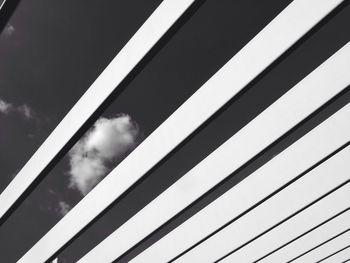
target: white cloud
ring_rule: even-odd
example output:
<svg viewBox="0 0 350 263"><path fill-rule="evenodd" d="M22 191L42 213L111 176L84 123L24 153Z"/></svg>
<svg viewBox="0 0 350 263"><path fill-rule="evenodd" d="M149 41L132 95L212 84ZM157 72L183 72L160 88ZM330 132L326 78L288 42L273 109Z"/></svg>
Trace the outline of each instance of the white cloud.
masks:
<svg viewBox="0 0 350 263"><path fill-rule="evenodd" d="M70 187L79 190L82 195L86 195L112 168L112 165L121 159L124 155L132 150L136 146L140 134L139 127L135 121L128 115L124 114L121 114L113 118L100 118L81 140L75 145L69 153L70 161L70 168L69 172L70 178Z"/></svg>
<svg viewBox="0 0 350 263"><path fill-rule="evenodd" d="M0 113L7 114L12 110L12 105L9 103L5 101L0 98Z"/></svg>
<svg viewBox="0 0 350 263"><path fill-rule="evenodd" d="M49 188L47 191L47 196L40 202L39 207L40 210L45 211L52 213L54 213L62 217L64 216L71 210L72 206L68 203L62 199L62 194L60 194L54 190Z"/></svg>
<svg viewBox="0 0 350 263"><path fill-rule="evenodd" d="M0 113L4 114L8 114L12 113L21 115L23 117L27 120L30 120L34 118L34 112L28 105L24 104L19 106L15 106L11 103L7 102L4 100L0 98Z"/></svg>
<svg viewBox="0 0 350 263"><path fill-rule="evenodd" d="M57 206L56 210L60 215L64 216L70 211L71 207L70 205L63 201L59 201L58 204L58 208Z"/></svg>
<svg viewBox="0 0 350 263"><path fill-rule="evenodd" d="M28 105L24 104L25 105L20 105L22 106L17 107L17 111L28 120L33 118L33 111Z"/></svg>
<svg viewBox="0 0 350 263"><path fill-rule="evenodd" d="M10 37L15 33L15 29L13 25L9 24L8 23L4 29L3 33L5 37Z"/></svg>

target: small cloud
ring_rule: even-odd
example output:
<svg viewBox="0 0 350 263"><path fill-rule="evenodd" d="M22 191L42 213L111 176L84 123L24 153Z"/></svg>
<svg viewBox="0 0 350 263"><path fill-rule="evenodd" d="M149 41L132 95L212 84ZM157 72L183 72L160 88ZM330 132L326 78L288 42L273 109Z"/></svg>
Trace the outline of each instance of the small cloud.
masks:
<svg viewBox="0 0 350 263"><path fill-rule="evenodd" d="M15 29L13 25L9 24L8 23L4 29L3 33L5 37L9 38L10 37L15 33Z"/></svg>
<svg viewBox="0 0 350 263"><path fill-rule="evenodd" d="M52 195L56 195L56 193L53 189L49 188L48 191L48 193Z"/></svg>
<svg viewBox="0 0 350 263"><path fill-rule="evenodd" d="M31 139L35 138L35 134L31 133L27 134L27 136L30 140Z"/></svg>
<svg viewBox="0 0 350 263"><path fill-rule="evenodd" d="M56 213L57 211L60 215L64 216L70 211L71 207L69 204L63 201L59 201L58 203L58 207L56 209Z"/></svg>
<svg viewBox="0 0 350 263"><path fill-rule="evenodd" d="M13 107L12 104L9 103L5 101L0 98L0 113L7 114L11 111Z"/></svg>
<svg viewBox="0 0 350 263"><path fill-rule="evenodd" d="M23 117L27 120L31 120L34 119L34 111L26 104L21 105L19 106L15 106L11 103L7 102L4 100L0 98L0 113L5 114L7 115L11 113L14 114L18 114Z"/></svg>
<svg viewBox="0 0 350 263"><path fill-rule="evenodd" d="M61 195L54 190L49 188L47 191L48 196L47 197L39 206L40 210L47 211L51 213L53 212L61 216L65 216L71 209L71 205L63 200L62 201Z"/></svg>
<svg viewBox="0 0 350 263"><path fill-rule="evenodd" d="M17 111L28 120L33 119L33 111L28 105L24 104L25 105L22 105L18 107L17 106Z"/></svg>
<svg viewBox="0 0 350 263"><path fill-rule="evenodd" d="M138 124L128 115L124 114L121 114L113 118L100 118L81 140L75 145L69 153L70 161L70 169L68 173L70 176L70 188L77 189L82 195L86 195L91 189L107 175L115 165L117 161L120 161L122 157L136 147L140 133Z"/></svg>

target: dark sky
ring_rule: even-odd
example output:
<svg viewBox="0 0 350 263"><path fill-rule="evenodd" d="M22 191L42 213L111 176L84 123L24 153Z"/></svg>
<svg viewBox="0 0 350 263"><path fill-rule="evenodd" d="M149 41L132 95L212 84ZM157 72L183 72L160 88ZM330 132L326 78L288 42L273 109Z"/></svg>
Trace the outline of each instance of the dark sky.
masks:
<svg viewBox="0 0 350 263"><path fill-rule="evenodd" d="M133 148L157 127L290 2L286 0L261 1L257 0L207 0L176 34L169 41L111 105L103 115L105 122L96 124L89 136L85 136L77 150L63 158L36 189L0 229L0 262L15 262L73 206L83 197L85 179L81 177L87 166L78 159L80 150L89 156L88 162L110 170ZM11 179L99 74L161 1L152 0L104 1L82 1L22 0L7 26L0 36L0 99L9 104L7 112L0 113L0 192L4 189ZM309 73L332 54L349 41L350 7L346 7L269 72L265 75L218 117L175 154L58 256L60 262L74 262L176 180ZM239 175L234 175L227 183L206 199L200 202L157 234L144 242L139 249L151 243L225 190L225 186L234 184L299 137L350 99L349 91L327 111L315 117L258 159ZM111 151L112 158L105 156L105 143L97 135L106 131L118 136L115 146L126 151ZM122 126L123 130L109 128L118 126L126 115L130 121L129 126ZM123 135L132 133L132 143L126 145ZM76 166L79 177L73 177L72 163ZM89 144L102 150L97 154L89 148ZM103 176L107 171L94 169ZM72 177L76 185L72 186Z"/></svg>

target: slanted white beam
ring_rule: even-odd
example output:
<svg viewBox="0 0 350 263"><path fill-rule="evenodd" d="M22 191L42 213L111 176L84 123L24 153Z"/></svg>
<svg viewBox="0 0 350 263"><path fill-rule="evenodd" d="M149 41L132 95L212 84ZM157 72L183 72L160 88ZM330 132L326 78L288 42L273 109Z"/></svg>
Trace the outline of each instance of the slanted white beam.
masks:
<svg viewBox="0 0 350 263"><path fill-rule="evenodd" d="M6 1L7 0L3 0L3 1L0 6L0 11L4 5Z"/></svg>
<svg viewBox="0 0 350 263"><path fill-rule="evenodd" d="M278 226L224 259L220 262L226 263L233 262L238 262L243 263L254 262L283 245L284 245L315 227L331 218L350 207L350 199L349 197L342 200L331 198L325 198ZM350 213L335 220L341 225L335 227L347 225L343 231L350 227ZM313 186L314 188L319 186L317 180ZM329 229L333 235L340 233L334 233L334 229ZM256 223L259 224L259 218L257 218ZM281 259L279 262L288 262ZM300 198L297 194L294 198ZM332 177L332 174L328 174L329 177ZM323 242L328 240L323 238ZM348 160L350 162L350 154ZM336 169L333 173L337 173ZM341 219L346 221L338 221ZM288 203L283 204L288 206ZM309 236L306 234L305 238ZM233 235L232 238L236 238Z"/></svg>
<svg viewBox="0 0 350 263"><path fill-rule="evenodd" d="M0 195L0 217L1 219L4 215L31 185L34 181L47 166L97 109L135 67L141 60L178 19L195 0L164 0L117 55L63 119L7 187Z"/></svg>
<svg viewBox="0 0 350 263"><path fill-rule="evenodd" d="M264 263L273 263L288 262L298 257L329 240L349 229L350 229L350 210L347 211L328 222L296 240L259 261L259 262ZM350 230L343 234L345 239L350 241ZM327 212L327 208L324 212ZM308 260L303 262L309 262Z"/></svg>
<svg viewBox="0 0 350 263"><path fill-rule="evenodd" d="M316 248L308 253L300 257L293 261L291 262L295 263L316 262L320 261L328 256L333 254L342 249L350 245L350 231L349 231L345 233ZM339 261L337 262L341 262L343 261Z"/></svg>
<svg viewBox="0 0 350 263"><path fill-rule="evenodd" d="M335 155L275 195L206 240L173 262L179 263L182 262L215 262L224 256L237 249L264 232L313 202L350 179L350 146ZM350 182L343 187L324 198L323 202L326 202L330 216L344 210L350 206ZM226 258L220 262L234 262L230 258ZM147 262L149 261L136 260L133 262ZM324 221L328 216L322 217ZM231 206L236 205L231 202ZM252 189L251 194L255 193Z"/></svg>
<svg viewBox="0 0 350 263"><path fill-rule="evenodd" d="M79 262L89 262L101 257L109 261L118 257L170 219L241 166L336 94L345 88L350 83L350 77L347 73L350 66L350 44L338 52L257 117L225 143L144 208L84 257ZM249 176L246 180L239 184L233 195L239 201L237 206L223 211L217 210L212 214L214 221L210 224L205 215L199 220L193 219L194 224L189 223L189 227L178 228L140 255L140 262L167 262L229 221L232 217L238 215L286 183L349 140L350 105L326 122L323 127L316 129L270 163L253 177ZM289 173L285 177L281 177L277 172L284 172ZM270 184L262 183L270 176L271 180ZM340 78L347 78L345 82L339 83ZM323 143L328 137L333 138L327 143ZM251 194L251 187L255 188L254 195Z"/></svg>
<svg viewBox="0 0 350 263"><path fill-rule="evenodd" d="M322 260L321 262L324 263L342 263L347 262L350 258L350 243L348 239L347 246L349 246L349 247L333 255L328 258Z"/></svg>
<svg viewBox="0 0 350 263"><path fill-rule="evenodd" d="M126 158L96 187L32 248L23 257L21 262L33 261L38 262L44 261L70 240L90 222L103 211L186 138L248 84L325 16L343 0L295 0L222 68L145 140ZM316 93L321 95L312 97L316 99L305 101L306 107L300 115L296 115L280 127L276 127L266 139L239 161L234 165L241 165L267 146L286 131L291 128L302 119L338 92L339 84L343 87L344 77L339 75L334 89Z"/></svg>

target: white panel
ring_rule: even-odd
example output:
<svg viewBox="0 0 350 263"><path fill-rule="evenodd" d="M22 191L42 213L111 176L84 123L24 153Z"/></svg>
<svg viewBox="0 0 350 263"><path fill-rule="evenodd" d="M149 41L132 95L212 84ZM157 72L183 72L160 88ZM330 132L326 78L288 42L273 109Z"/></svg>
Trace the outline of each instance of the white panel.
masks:
<svg viewBox="0 0 350 263"><path fill-rule="evenodd" d="M293 259L303 254L339 234L345 231L350 228L350 209L348 211L340 215L328 222L305 235L270 255L259 261L259 263L273 263L288 262ZM345 237L350 241L350 232L349 230Z"/></svg>
<svg viewBox="0 0 350 263"><path fill-rule="evenodd" d="M300 257L294 261L291 262L295 263L316 262L323 259L328 256L337 252L345 247L350 245L350 230L342 235L326 243L321 246L316 248L308 253Z"/></svg>
<svg viewBox="0 0 350 263"><path fill-rule="evenodd" d="M346 249L341 251L334 255L326 259L321 261L323 263L344 263L344 261L348 261L350 258L350 247ZM350 242L348 241L348 243L347 241L348 247Z"/></svg>
<svg viewBox="0 0 350 263"><path fill-rule="evenodd" d="M83 258L80 262L88 262L93 259L103 257L108 261L119 256L190 204L242 165L306 116L311 113L309 110L305 111L304 107L311 105L322 92L336 87L335 81L339 80L338 73L349 79L344 83L349 83L350 79L348 72L350 65L350 45L347 46L312 73L225 143L168 189L117 230ZM316 136L312 135L308 136L285 153L269 164L250 179L241 183L234 194L235 198L239 198L247 201L239 203L235 210L228 210L225 216L223 212L215 210L213 223L208 225L208 217L202 216L199 221L194 218L194 223L179 229L175 233L171 233L142 254L143 262L159 262L168 261L230 220L233 216L237 215L275 190L328 154L349 140L349 109L349 104L343 112L331 122L335 122L322 130L317 129ZM261 182L262 175L267 176L274 176L272 182L263 188ZM289 167L286 177L278 177L275 171L285 171L284 164ZM250 192L252 185L259 185L260 191L253 191L257 195L245 194ZM311 151L307 158L301 158L303 151ZM294 159L300 166L288 162L290 158ZM327 137L329 131L329 143L323 143ZM257 177L258 184L253 184ZM187 238L180 238L183 234Z"/></svg>
<svg viewBox="0 0 350 263"><path fill-rule="evenodd" d="M166 32L195 0L164 0L154 12L117 55L105 69L54 130L6 188L0 195L0 219L4 215L58 153L96 110L134 68Z"/></svg>
<svg viewBox="0 0 350 263"><path fill-rule="evenodd" d="M350 146L344 149L296 181L263 203L235 221L176 260L177 263L184 262L213 262L233 251L293 214L319 198L326 193L350 179L349 168L350 170ZM331 215L349 207L350 203L350 183L349 183L324 199L327 203L329 207L328 211ZM154 262L152 261L136 260L133 262ZM223 262L234 262L230 260L223 260ZM254 191L252 188L251 192L253 195Z"/></svg>
<svg viewBox="0 0 350 263"><path fill-rule="evenodd" d="M188 100L144 141L75 207L29 251L22 258L19 262L40 262L45 260L65 244L156 164L221 107L240 91L260 73L342 1L338 0L295 0L209 80ZM243 164L331 98L338 93L350 83L348 76L341 71L333 69L330 73L327 66L323 66L318 71L320 75L317 80L313 78L307 78L303 83L305 92L290 92L293 103L287 108L283 106L283 98L276 106L280 111L272 122L269 111L265 112L266 117L254 121L258 127L266 127L260 121L267 119L273 125L266 124L270 129L263 134L256 146L248 148L235 163L233 161L234 166L239 166ZM339 54L332 59L330 64L336 63L338 67L342 68L350 62L342 59L336 59L342 54ZM256 137L256 132L247 136L247 131L240 133L248 138ZM313 89L307 86L315 87L316 83L319 87L315 97ZM329 83L333 83L330 89L326 88ZM281 126L274 126L277 122L281 122ZM346 47L341 53L347 54ZM336 76L334 80L329 75Z"/></svg>
<svg viewBox="0 0 350 263"><path fill-rule="evenodd" d="M0 10L1 10L7 0L3 0L3 1L0 6Z"/></svg>
<svg viewBox="0 0 350 263"><path fill-rule="evenodd" d="M254 241L243 247L220 262L226 263L235 262L243 263L254 262L260 258L301 235L320 224L339 213L350 207L350 198L346 198L339 203L338 200L333 200L330 198L325 198L290 219L284 223L273 229ZM350 212L349 212L333 221L333 229L328 229L328 233L322 233L323 235L328 234L328 236L333 236L344 231L350 227ZM288 262L288 260L282 260L283 256L277 262ZM341 228L340 232L334 232L337 228ZM319 243L326 241L325 236L323 236L323 240ZM316 247L315 240L313 241L313 246ZM314 186L317 187L317 181ZM339 224L334 226L335 222ZM304 237L304 239L308 237L308 235ZM350 154L349 156L349 162L350 160Z"/></svg>

